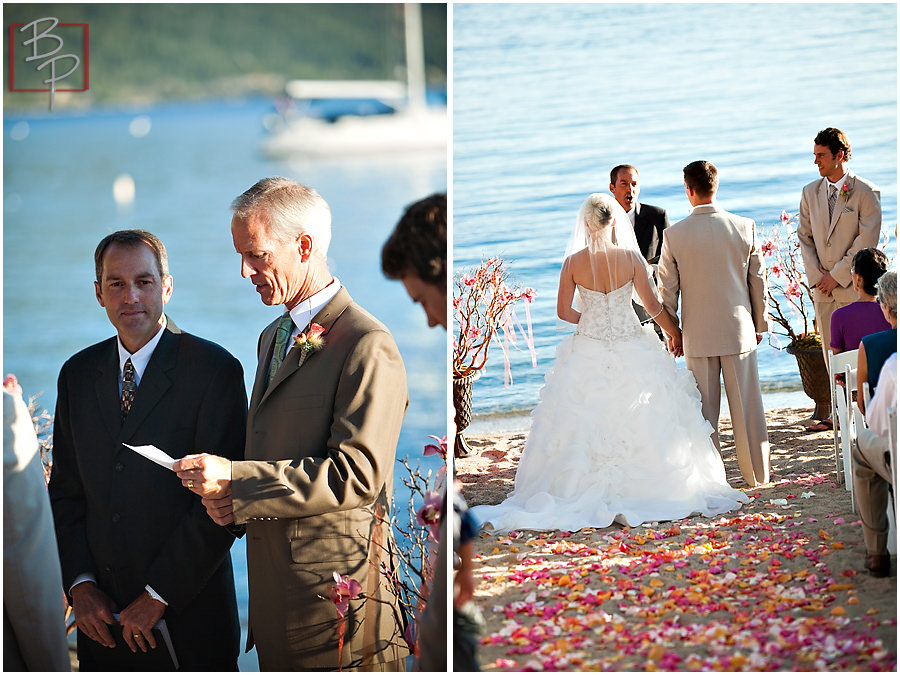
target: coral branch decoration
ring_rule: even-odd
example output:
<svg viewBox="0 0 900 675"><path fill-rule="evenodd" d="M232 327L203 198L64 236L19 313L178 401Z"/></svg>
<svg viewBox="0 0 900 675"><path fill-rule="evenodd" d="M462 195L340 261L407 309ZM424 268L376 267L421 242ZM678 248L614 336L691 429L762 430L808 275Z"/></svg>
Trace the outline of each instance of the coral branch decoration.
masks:
<svg viewBox="0 0 900 675"><path fill-rule="evenodd" d="M456 275L453 302L454 319L458 330L453 343L453 374L455 378L465 377L483 368L487 361L489 347L493 341L503 351L505 367L505 383L508 387L512 382L509 361L509 346L517 344L516 331L517 327L532 357L532 365L536 367L536 358L529 306L534 300L536 293L532 288L521 289L508 286L509 276L502 258L492 257L483 261L472 272ZM526 327L522 326L514 310L515 304L523 299L526 315Z"/></svg>
<svg viewBox="0 0 900 675"><path fill-rule="evenodd" d="M780 334L789 339L791 347L812 348L821 346L821 340L815 322L812 288L807 284L800 249L799 239L796 233L799 216L782 211L780 223L773 226L771 239L763 241L761 250L767 262L767 292L770 318L782 331L771 330L772 335ZM774 347L780 348L776 337Z"/></svg>

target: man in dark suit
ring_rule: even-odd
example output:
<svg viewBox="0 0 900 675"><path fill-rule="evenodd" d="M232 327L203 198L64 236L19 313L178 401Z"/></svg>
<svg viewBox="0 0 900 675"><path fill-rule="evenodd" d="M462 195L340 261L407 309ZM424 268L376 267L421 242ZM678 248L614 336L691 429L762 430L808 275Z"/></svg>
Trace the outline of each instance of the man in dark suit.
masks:
<svg viewBox="0 0 900 675"><path fill-rule="evenodd" d="M250 605L248 647L255 643L262 671L354 670L369 671L402 671L409 650L403 640L404 614L386 576L396 574L396 543L392 533L390 508L397 443L408 400L406 376L399 350L386 327L358 305L328 269L326 258L331 235L331 208L316 191L283 177L263 179L234 200L231 229L243 276L251 280L264 305L284 305L285 312L262 331L258 344L258 364L248 417L245 461L232 462L210 453L186 457L175 464L185 486L203 497L210 515L222 525L246 525ZM342 619L328 598L335 583L334 572L359 582L363 596L352 599Z"/></svg>
<svg viewBox="0 0 900 675"><path fill-rule="evenodd" d="M663 232L669 225L668 218L665 210L655 206L639 203L640 181L637 169L630 165L618 165L610 171L610 191L618 202L626 212L634 229L639 249L646 260L653 267L655 280L657 266L662 248ZM662 331L642 307L634 303L634 309L642 323L651 323L660 337L664 340Z"/></svg>
<svg viewBox="0 0 900 675"><path fill-rule="evenodd" d="M95 249L96 295L118 335L79 352L65 363L59 375L50 494L65 589L72 605L78 629L78 654L81 670L172 670L175 666L154 625L164 619L178 664L184 670L236 670L240 635L230 553L234 535L211 521L199 497L185 489L172 471L146 459L123 445L155 445L176 458L211 447L237 460L243 456L247 403L240 363L219 346L181 331L162 312L173 291L165 248L156 236L141 230L125 230L106 236Z"/></svg>

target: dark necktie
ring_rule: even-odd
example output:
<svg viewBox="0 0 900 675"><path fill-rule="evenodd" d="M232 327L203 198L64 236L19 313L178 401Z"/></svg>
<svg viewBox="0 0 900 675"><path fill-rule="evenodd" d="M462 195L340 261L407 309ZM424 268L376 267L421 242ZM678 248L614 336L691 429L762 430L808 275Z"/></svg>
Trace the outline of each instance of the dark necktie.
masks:
<svg viewBox="0 0 900 675"><path fill-rule="evenodd" d="M293 330L293 323L289 313L285 311L278 324L276 330L276 337L273 355L268 374L267 385L271 382L284 359L288 341Z"/></svg>
<svg viewBox="0 0 900 675"><path fill-rule="evenodd" d="M121 405L121 412L123 421L127 417L133 402L135 391L137 386L134 367L129 357L124 366L124 371L122 384Z"/></svg>
<svg viewBox="0 0 900 675"><path fill-rule="evenodd" d="M829 185L828 205L829 211L829 220L833 217L834 208L836 204L838 193L837 189L834 185Z"/></svg>

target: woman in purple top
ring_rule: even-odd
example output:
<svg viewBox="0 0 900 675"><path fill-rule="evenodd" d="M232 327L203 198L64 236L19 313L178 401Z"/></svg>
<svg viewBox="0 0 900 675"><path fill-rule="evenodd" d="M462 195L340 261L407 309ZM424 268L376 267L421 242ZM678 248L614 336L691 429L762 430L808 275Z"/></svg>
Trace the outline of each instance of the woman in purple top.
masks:
<svg viewBox="0 0 900 675"><path fill-rule="evenodd" d="M872 248L859 250L854 256L851 269L852 282L859 299L855 302L835 310L831 319L831 348L836 353L858 349L863 336L890 329L890 325L885 319L876 299L876 282L888 269L888 258L882 251Z"/></svg>
<svg viewBox="0 0 900 675"><path fill-rule="evenodd" d="M873 333L891 329L876 299L876 282L886 272L889 262L887 257L880 249L868 248L857 252L852 260L851 277L854 289L858 295L858 300L834 311L831 318L831 333L830 346L835 354L858 349L862 338ZM810 431L824 431L833 429L833 420L826 419L810 427Z"/></svg>

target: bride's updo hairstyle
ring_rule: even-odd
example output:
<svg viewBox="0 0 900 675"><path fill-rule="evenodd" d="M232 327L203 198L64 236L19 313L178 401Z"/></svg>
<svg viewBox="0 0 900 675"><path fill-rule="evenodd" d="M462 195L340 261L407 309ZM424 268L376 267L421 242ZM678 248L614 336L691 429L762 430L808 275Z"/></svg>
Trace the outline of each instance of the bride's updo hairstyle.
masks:
<svg viewBox="0 0 900 675"><path fill-rule="evenodd" d="M611 197L602 193L592 193L586 200L582 207L585 223L590 234L595 234L607 227L613 222L613 201Z"/></svg>

